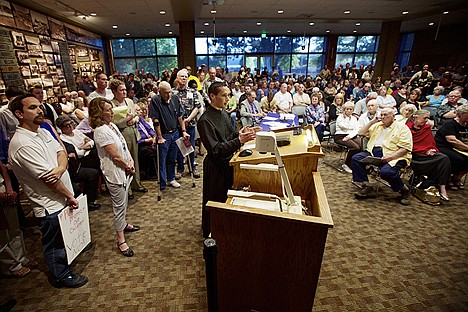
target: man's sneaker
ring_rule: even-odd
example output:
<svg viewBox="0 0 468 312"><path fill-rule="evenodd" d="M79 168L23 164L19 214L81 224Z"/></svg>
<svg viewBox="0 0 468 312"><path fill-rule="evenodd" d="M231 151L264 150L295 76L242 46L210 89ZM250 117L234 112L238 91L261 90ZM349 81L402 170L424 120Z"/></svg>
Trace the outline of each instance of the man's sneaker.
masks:
<svg viewBox="0 0 468 312"><path fill-rule="evenodd" d="M196 169L194 169L193 172L193 177L196 179L200 178L200 175Z"/></svg>
<svg viewBox="0 0 468 312"><path fill-rule="evenodd" d="M355 197L358 198L372 198L377 196L373 187L369 185L364 185L362 189L358 192L354 193Z"/></svg>
<svg viewBox="0 0 468 312"><path fill-rule="evenodd" d="M402 189L400 191L401 196L400 203L400 204L405 205L410 205L411 203L409 197L410 199L410 191L406 185L404 185Z"/></svg>
<svg viewBox="0 0 468 312"><path fill-rule="evenodd" d="M167 183L169 184L169 185L175 188L180 188L181 185L177 182L177 181L173 180Z"/></svg>
<svg viewBox="0 0 468 312"><path fill-rule="evenodd" d="M343 164L342 167L343 170L348 173L352 174L352 170L345 164Z"/></svg>
<svg viewBox="0 0 468 312"><path fill-rule="evenodd" d="M176 172L175 177L176 180L180 180L182 177L183 172Z"/></svg>
<svg viewBox="0 0 468 312"><path fill-rule="evenodd" d="M61 280L57 282L57 287L60 288L64 287L67 288L76 288L80 287L84 285L88 282L88 278L85 276L79 274L75 274L71 273L71 274Z"/></svg>

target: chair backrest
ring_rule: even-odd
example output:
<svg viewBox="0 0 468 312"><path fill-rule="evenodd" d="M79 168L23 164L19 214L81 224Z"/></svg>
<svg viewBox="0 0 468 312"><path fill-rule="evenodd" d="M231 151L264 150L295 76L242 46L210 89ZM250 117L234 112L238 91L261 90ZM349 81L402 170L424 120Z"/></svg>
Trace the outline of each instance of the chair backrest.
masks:
<svg viewBox="0 0 468 312"><path fill-rule="evenodd" d="M336 132L336 121L333 121L329 123L330 132L330 136L334 136Z"/></svg>
<svg viewBox="0 0 468 312"><path fill-rule="evenodd" d="M291 109L291 112L296 115L300 117L303 117L305 113L305 111L307 107L307 105L302 105L303 104L299 105L293 105Z"/></svg>

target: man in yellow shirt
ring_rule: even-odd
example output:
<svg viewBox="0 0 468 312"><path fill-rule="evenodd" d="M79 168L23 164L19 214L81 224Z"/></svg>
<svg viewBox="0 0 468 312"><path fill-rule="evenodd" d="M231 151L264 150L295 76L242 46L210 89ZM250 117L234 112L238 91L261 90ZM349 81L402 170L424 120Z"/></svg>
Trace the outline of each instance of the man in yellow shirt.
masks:
<svg viewBox="0 0 468 312"><path fill-rule="evenodd" d="M400 203L405 206L410 204L409 198L410 194L408 187L404 184L400 177L400 169L406 167L411 162L412 140L412 136L408 127L404 124L395 122L395 117L392 109L388 108L384 108L381 112L380 116L373 119L359 130L359 135L369 135L369 142L367 146L367 150L359 153L353 156L352 160L353 182L363 182L363 187L359 192L355 193L356 197L362 199L375 196L374 188L369 184L366 169L367 162L363 160L369 156L380 158L380 176L389 183L393 191L401 193Z"/></svg>

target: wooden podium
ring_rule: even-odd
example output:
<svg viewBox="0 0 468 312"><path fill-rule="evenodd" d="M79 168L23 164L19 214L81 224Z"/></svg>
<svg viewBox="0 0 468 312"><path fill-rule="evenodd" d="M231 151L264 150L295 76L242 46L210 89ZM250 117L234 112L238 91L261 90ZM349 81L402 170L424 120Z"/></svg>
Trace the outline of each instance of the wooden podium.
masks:
<svg viewBox="0 0 468 312"><path fill-rule="evenodd" d="M292 137L292 145L279 148L295 195L300 195L309 208L308 215L299 215L231 205L227 203L208 202L211 220L211 233L218 245L217 264L217 286L219 311L311 311L317 286L328 229L334 227L321 178L317 170L318 158L323 157L320 144L313 130L313 145L309 147L306 134ZM241 158L235 155L231 161L234 171L234 188L250 185L252 192L272 193L282 197L280 174L276 172L240 169L240 164L276 163L273 155L262 155L255 151L251 156Z"/></svg>

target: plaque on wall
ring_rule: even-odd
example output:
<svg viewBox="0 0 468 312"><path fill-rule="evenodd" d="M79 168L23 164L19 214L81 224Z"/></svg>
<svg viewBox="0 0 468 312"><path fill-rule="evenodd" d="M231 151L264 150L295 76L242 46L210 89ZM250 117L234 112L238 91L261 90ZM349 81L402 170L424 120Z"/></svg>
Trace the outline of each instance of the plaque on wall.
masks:
<svg viewBox="0 0 468 312"><path fill-rule="evenodd" d="M4 0L0 0L0 24L5 26L14 27L15 27L15 23L13 13L9 2Z"/></svg>
<svg viewBox="0 0 468 312"><path fill-rule="evenodd" d="M35 33L43 35L49 35L49 26L47 16L44 15L33 11L31 11L31 16L33 24L33 28Z"/></svg>
<svg viewBox="0 0 468 312"><path fill-rule="evenodd" d="M76 87L75 80L73 72L72 65L70 62L69 53L68 55L69 50L68 43L65 41L61 42L57 42L60 48L60 54L62 57L62 66L63 74L65 78L66 84L69 90L76 90ZM57 67L57 71L58 73L58 69ZM58 75L60 76L59 72Z"/></svg>
<svg viewBox="0 0 468 312"><path fill-rule="evenodd" d="M28 31L33 32L33 26L32 19L30 14L30 10L21 6L14 4L12 4L13 14L15 20L16 26L19 29Z"/></svg>
<svg viewBox="0 0 468 312"><path fill-rule="evenodd" d="M6 86L15 86L24 87L23 81L16 57L15 53L11 39L11 32L5 29L1 28L0 31L0 37L2 38L0 46L0 60L2 60L0 64L0 69L1 75Z"/></svg>

